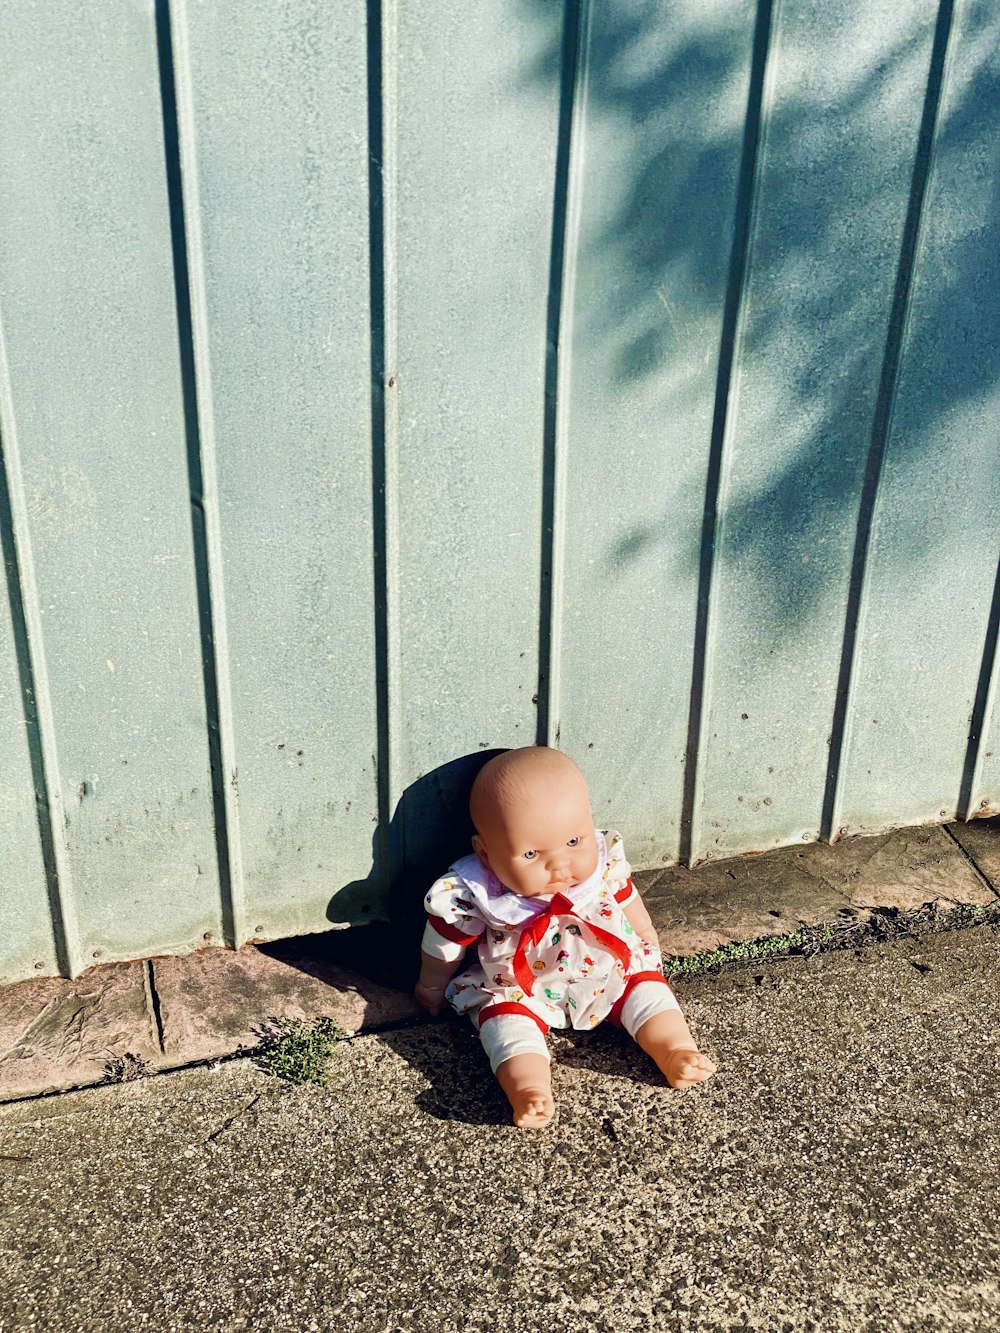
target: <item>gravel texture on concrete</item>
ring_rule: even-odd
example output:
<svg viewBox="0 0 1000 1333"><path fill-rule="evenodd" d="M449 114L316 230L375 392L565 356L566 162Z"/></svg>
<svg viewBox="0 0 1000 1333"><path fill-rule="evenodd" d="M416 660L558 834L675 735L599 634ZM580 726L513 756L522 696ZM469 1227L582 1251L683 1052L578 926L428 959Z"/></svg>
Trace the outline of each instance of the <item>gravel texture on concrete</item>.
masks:
<svg viewBox="0 0 1000 1333"><path fill-rule="evenodd" d="M339 1045L329 1087L292 1087L267 1078L249 1059L0 1108L0 1331L50 1329L65 1333L200 1329L391 1331L617 1333L645 1330L891 1331L1000 1329L1000 1161L996 1152L1000 931L987 927L700 977L679 989L694 1030L721 1067L716 1079L684 1095L669 1091L627 1037L606 1026L584 1037L553 1037L559 1114L547 1131L514 1131L471 1028L455 1019L355 1038Z"/></svg>

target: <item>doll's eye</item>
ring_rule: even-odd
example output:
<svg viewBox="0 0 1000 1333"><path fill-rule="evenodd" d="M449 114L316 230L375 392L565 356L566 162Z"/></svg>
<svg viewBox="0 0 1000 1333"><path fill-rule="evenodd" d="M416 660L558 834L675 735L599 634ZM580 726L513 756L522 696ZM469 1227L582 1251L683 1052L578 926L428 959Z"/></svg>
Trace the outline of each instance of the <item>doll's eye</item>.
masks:
<svg viewBox="0 0 1000 1333"><path fill-rule="evenodd" d="M533 850L530 850L523 853L523 858L529 861L535 859L537 855L537 851Z"/></svg>
<svg viewBox="0 0 1000 1333"><path fill-rule="evenodd" d="M568 841L567 846L572 847L578 846L581 840L579 836L577 836L572 838Z"/></svg>

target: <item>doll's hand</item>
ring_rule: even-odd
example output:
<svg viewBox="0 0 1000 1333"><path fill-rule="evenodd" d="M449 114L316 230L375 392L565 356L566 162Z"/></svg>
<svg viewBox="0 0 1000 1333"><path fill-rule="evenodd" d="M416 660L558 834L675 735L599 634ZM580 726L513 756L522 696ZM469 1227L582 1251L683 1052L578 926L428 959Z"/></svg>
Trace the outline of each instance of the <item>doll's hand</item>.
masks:
<svg viewBox="0 0 1000 1333"><path fill-rule="evenodd" d="M414 995L418 1004L434 1017L439 1016L445 1007L444 987L433 987L418 981L415 987Z"/></svg>
<svg viewBox="0 0 1000 1333"><path fill-rule="evenodd" d="M675 1089L684 1090L710 1078L716 1071L716 1066L710 1058L694 1049L677 1049L670 1052L658 1063L669 1083Z"/></svg>

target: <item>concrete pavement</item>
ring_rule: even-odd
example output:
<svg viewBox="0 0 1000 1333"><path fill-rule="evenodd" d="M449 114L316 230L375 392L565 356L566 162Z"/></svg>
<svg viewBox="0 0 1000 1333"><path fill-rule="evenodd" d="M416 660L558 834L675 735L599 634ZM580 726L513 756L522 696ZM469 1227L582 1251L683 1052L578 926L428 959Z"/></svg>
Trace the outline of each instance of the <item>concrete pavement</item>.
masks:
<svg viewBox="0 0 1000 1333"><path fill-rule="evenodd" d="M329 1088L291 1087L268 1078L247 1059L0 1108L0 1330L104 1333L141 1329L285 1330L578 1333L713 1329L837 1333L1000 1329L1000 1160L995 1145L1000 1099L998 1058L1000 929L985 926L696 977L677 987L693 1028L721 1068L713 1081L684 1095L668 1090L629 1039L607 1026L575 1039L555 1036L557 1121L539 1134L514 1131L470 1027L456 1019L359 1036L339 1045Z"/></svg>

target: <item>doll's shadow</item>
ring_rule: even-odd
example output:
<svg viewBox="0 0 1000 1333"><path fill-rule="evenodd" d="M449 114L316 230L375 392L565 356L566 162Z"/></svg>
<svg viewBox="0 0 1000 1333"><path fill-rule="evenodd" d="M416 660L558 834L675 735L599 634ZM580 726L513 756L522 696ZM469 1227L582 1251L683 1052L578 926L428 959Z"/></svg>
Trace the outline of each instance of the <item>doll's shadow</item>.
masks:
<svg viewBox="0 0 1000 1333"><path fill-rule="evenodd" d="M477 1034L467 1020L448 1014L437 1023L382 1032L379 1039L428 1080L428 1087L415 1098L416 1107L436 1119L480 1126L511 1126L510 1109L490 1068ZM664 1080L649 1057L624 1033L607 1023L590 1032L560 1031L549 1036L557 1094L560 1069L578 1069L660 1089L664 1088Z"/></svg>
<svg viewBox="0 0 1000 1333"><path fill-rule="evenodd" d="M585 1070L593 1074L604 1074L617 1078L623 1078L640 1085L661 1088L665 1086L665 1080L651 1059L627 1033L606 1021L592 1031L561 1030L551 1035L550 1040L554 1064L563 1068Z"/></svg>
<svg viewBox="0 0 1000 1333"><path fill-rule="evenodd" d="M511 1122L509 1106L493 1075L479 1039L467 1018L445 1015L440 1021L419 1026L387 1031L380 1034L380 1040L427 1079L428 1087L415 1098L416 1107L436 1119L480 1126L509 1126Z"/></svg>
<svg viewBox="0 0 1000 1333"><path fill-rule="evenodd" d="M382 984L411 992L419 970L421 938L425 923L424 894L455 860L471 852L473 828L469 812L470 788L484 763L505 750L484 748L454 759L420 776L404 790L388 823L376 830L372 842L372 864L365 878L348 883L329 900L326 917L333 923L362 919L375 908L381 917L378 955L359 954L366 975Z"/></svg>

